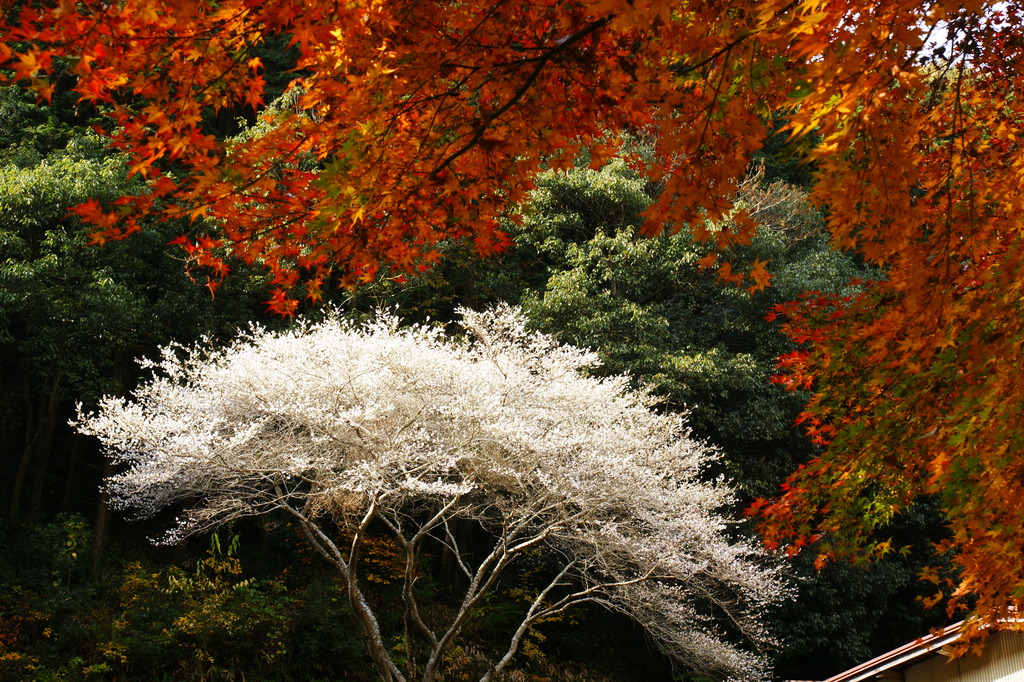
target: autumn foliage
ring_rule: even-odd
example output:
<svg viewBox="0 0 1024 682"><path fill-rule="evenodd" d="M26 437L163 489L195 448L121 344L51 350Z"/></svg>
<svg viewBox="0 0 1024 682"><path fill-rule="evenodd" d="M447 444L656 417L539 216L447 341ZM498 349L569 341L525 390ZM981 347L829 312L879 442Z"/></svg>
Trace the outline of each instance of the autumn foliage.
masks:
<svg viewBox="0 0 1024 682"><path fill-rule="evenodd" d="M209 236L182 244L197 263L223 275L226 253L266 264L273 274L276 308L288 312L296 295L318 298L330 271L340 272L343 284L371 278L382 265L411 270L431 263L435 243L453 237L472 237L483 254L505 243L495 219L526 194L539 167L568 165L586 148L596 166L614 150L617 131L654 136L663 161L648 172L666 179L670 190L651 212L650 231L658 231L670 213L674 222L726 212L735 182L766 133L759 115L785 103L787 90L771 74L783 60L777 45L752 39L761 22L771 21L782 7L688 15L666 2L396 2L169 2L81 3L63 0L55 5L12 13L1 54L18 78L30 79L44 97L55 87L44 78L56 54L69 55L80 97L110 111L113 141L130 155L132 171L146 177L150 191L107 206L89 202L78 213L97 226L97 242L137 231L141 215L207 217L213 225ZM277 114L272 127L260 136L225 143L204 132L204 112L243 107L261 109L263 80L254 48L274 33L288 35L299 53L295 71L295 107Z"/></svg>
<svg viewBox="0 0 1024 682"><path fill-rule="evenodd" d="M439 240L472 237L483 254L503 247L497 219L529 190L536 170L568 166L584 152L598 166L626 135L651 143L654 161L631 160L665 189L647 214L646 233L689 224L697 237L724 246L749 239L754 225L740 212L719 232L706 226L734 210L731 197L773 118L782 118L816 170L813 198L828 211L834 246L859 252L881 275L852 300L806 299L781 311L787 330L805 349L784 360L784 381L816 391L803 419L825 453L793 476L782 499L758 506L770 542L800 547L826 534L835 550L854 550L876 542L867 536L920 494L938 495L948 515L959 582L945 590L959 604L970 594L982 618L1000 617L1011 604L1024 608L1024 461L1020 456L1024 410L1021 222L1024 208L1021 143L1024 41L1018 3L830 0L684 3L673 0L425 1L126 0L120 3L61 0L17 7L8 0L0 62L47 98L56 56L66 57L75 92L110 116L109 134L149 189L107 205L91 202L77 208L100 242L138 231L142 216L190 216L207 234L181 240L190 258L216 280L226 272L228 254L267 265L273 276L273 307L288 313L302 296L319 299L325 285L371 279L383 268L428 268ZM220 141L204 130L204 115L215 111L263 110L263 68L253 50L274 35L288 36L298 53L290 107L274 109L264 133ZM768 283L767 263L741 276L721 262L722 275L757 288Z"/></svg>

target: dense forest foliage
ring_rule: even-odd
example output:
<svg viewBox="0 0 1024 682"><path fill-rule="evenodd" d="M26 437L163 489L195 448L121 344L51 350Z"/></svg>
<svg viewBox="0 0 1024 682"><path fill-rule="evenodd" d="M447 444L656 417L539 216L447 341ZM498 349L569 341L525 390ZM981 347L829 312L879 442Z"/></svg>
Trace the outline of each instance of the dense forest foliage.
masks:
<svg viewBox="0 0 1024 682"><path fill-rule="evenodd" d="M4 499L0 560L0 677L13 680L142 679L376 679L337 575L300 540L299 530L283 518L239 522L211 536L172 547L151 544L174 515L133 522L111 509L101 481L116 471L93 439L75 433L68 424L78 406L90 411L102 395L129 395L145 373L136 362L168 343L225 343L253 322L278 329L290 323L265 311L267 276L240 263L212 298L202 279L193 280L167 243L182 234L198 234L202 223L160 221L127 241L87 247L87 227L67 209L92 197L101 200L139 190L121 158L90 130L95 112L64 91L46 106L17 86L0 90L0 484ZM686 233L639 238L640 214L662 188L614 158L595 169L583 155L574 169L545 171L527 202L511 208L506 228L515 244L503 253L484 259L465 241L446 242L441 264L418 275L382 271L370 284L324 294L340 315L362 321L390 309L406 321L450 326L460 305L479 310L503 301L521 307L533 328L599 353L602 374L625 374L664 398L658 409L686 414L693 436L719 449L722 457L703 474L709 480L722 475L738 490L735 517L756 497L771 494L794 467L814 456L815 449L792 424L808 396L771 383L777 358L794 347L766 317L772 307L808 291L842 293L872 270L855 256L831 250L820 212L806 202L803 171L774 140L740 189L740 199L760 225L755 240L730 254L738 265L771 260L774 286L754 293L723 281L699 264L709 251ZM817 570L805 554L784 563L795 596L769 614L779 645L767 651L778 678L823 678L943 623L943 614L921 609L916 574L932 560L920 548L863 566L834 563ZM636 627L621 616L590 606L531 627L506 679L613 680L694 679L659 655ZM552 569L539 554L504 578L479 609L474 626L444 660L443 679L473 679L483 673L534 586ZM398 612L395 589L404 568L396 548L383 537L371 542L363 560L370 568L364 588L380 613ZM942 518L934 507L921 502L884 529L899 544L942 536ZM439 549L425 557L429 584L422 584L437 609L446 609L461 580ZM404 656L399 622L381 622L396 661ZM236 135L250 124L219 119L207 123L224 135ZM322 317L324 308L309 307L303 313ZM750 534L742 522L729 532Z"/></svg>
<svg viewBox="0 0 1024 682"><path fill-rule="evenodd" d="M516 302L545 337L595 347L608 372L630 369L637 388L662 392L664 417L688 409L695 433L721 449L702 475L733 484L766 552L815 554L819 567L833 560L910 562L915 573L927 550L938 557L918 573L931 590L922 603L962 618L956 652L977 648L992 628L1017 628L1024 605L1024 424L1024 384L1011 368L1024 349L1024 194L1022 5L994 0L722 0L713 4L675 0L351 0L120 0L0 1L0 84L14 88L9 111L26 122L11 137L12 218L26 233L12 240L12 301L30 341L8 335L25 358L8 409L17 437L9 481L12 529L44 512L53 477L67 502L77 494L81 441L56 435L65 402L101 365L128 368L127 358L182 331L153 334L143 328L147 307L128 285L136 245L108 272L85 261L51 267L82 250L41 223L79 232L98 245L130 238L175 246L189 279L215 293L233 279L228 301L253 286L267 290L269 310L290 318L312 303L334 303L361 320L402 301L405 320L426 319L459 339L449 311L467 300ZM387 682L412 675L421 651L403 642L403 674L370 619L358 618L376 665ZM69 321L85 310L118 317L106 347L81 340L95 316L48 336L36 322ZM433 651L422 678L429 682L449 638L437 639L413 607L404 620ZM236 325L196 303L195 335L216 318L228 323L201 344L214 359ZM694 638L721 642L728 628L708 594ZM102 477L144 452L157 459L165 449L141 443L96 468ZM822 215L780 220L771 208L798 206L801 192ZM99 499L94 547L108 546L107 499ZM599 200L605 182L618 187L627 220ZM124 393L138 378L126 369L95 391ZM346 594L358 616L373 612L350 580ZM836 282L806 271L818 250ZM19 188L34 184L48 188L38 210ZM636 564L617 589L655 576ZM156 287L144 297L167 310L172 302ZM764 293L774 279L795 301ZM786 431L791 416L812 446ZM290 468L287 481L318 485ZM409 577L419 568L405 544ZM348 544L356 558L364 533ZM382 520L371 503L366 523ZM574 189L555 191L563 175ZM679 232L701 247L674 241Z"/></svg>

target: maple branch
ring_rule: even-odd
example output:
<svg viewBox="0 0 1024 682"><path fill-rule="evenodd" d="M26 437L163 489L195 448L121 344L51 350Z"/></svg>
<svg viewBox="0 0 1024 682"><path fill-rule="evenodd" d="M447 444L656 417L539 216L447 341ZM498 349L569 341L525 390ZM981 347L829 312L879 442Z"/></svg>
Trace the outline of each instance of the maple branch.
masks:
<svg viewBox="0 0 1024 682"><path fill-rule="evenodd" d="M732 48L730 45L724 52L725 62L722 66L721 72L713 94L707 108L707 113L698 143L698 154L704 146L706 136L711 122L714 109L722 90L726 73L726 67L728 63L728 57ZM723 54L720 50L718 54Z"/></svg>
<svg viewBox="0 0 1024 682"><path fill-rule="evenodd" d="M749 38L758 34L761 30L754 30L742 34L733 40L727 43L700 61L680 67L674 66L670 67L670 71L677 76L686 75L715 61ZM776 12L774 16L778 17L783 15L800 4L797 0L794 0Z"/></svg>
<svg viewBox="0 0 1024 682"><path fill-rule="evenodd" d="M951 260L950 256L952 234L953 230L952 226L953 220L954 178L956 161L957 129L964 127L963 122L962 91L964 72L964 64L961 62L958 68L955 89L954 107L951 127L951 137L949 141L949 151L948 166L946 174L946 206L944 210L946 262L946 279L950 277ZM962 146L963 144L962 135L960 135Z"/></svg>
<svg viewBox="0 0 1024 682"><path fill-rule="evenodd" d="M497 0L490 8L473 27L473 28L460 38L450 49L453 53L467 43L495 13L505 0ZM433 72L429 77L424 79L414 90L410 92L407 100L399 110L404 110L409 108L410 103L415 95L427 85L440 71L444 67L450 63L443 61ZM392 118L392 122L398 116Z"/></svg>
<svg viewBox="0 0 1024 682"><path fill-rule="evenodd" d="M519 101L533 85L546 65L569 47L598 30L609 22L610 17L605 17L589 24L583 29L562 39L546 53L530 60L537 62L535 67L526 79L505 103L493 112L482 117L477 125L472 137L464 145L440 162L428 175L428 179L433 179L461 156L478 144L482 139L488 126L507 111Z"/></svg>

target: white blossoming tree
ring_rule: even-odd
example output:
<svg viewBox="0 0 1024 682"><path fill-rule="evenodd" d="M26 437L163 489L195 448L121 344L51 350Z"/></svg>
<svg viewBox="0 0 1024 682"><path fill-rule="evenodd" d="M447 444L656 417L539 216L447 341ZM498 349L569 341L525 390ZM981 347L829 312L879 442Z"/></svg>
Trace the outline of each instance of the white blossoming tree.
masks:
<svg viewBox="0 0 1024 682"><path fill-rule="evenodd" d="M526 331L517 311L502 308L483 313L462 311L467 338L455 341L432 327L399 328L397 320L384 314L375 324L356 326L337 319L280 333L255 330L224 350L167 348L133 401L107 398L96 413L78 416L78 429L97 436L125 470L107 482L115 504L147 514L177 504L187 510L167 538L173 541L244 516L284 513L298 522L311 544L340 572L372 657L383 680L437 680L442 659L504 571L526 552L546 551L560 567L536 593L484 680L491 680L510 662L529 627L580 602L594 602L633 618L676 662L701 672L748 681L765 676L762 659L732 642L767 642L758 614L781 593L777 579L753 545L731 538L719 511L731 496L725 485L698 480L698 471L711 455L707 447L689 438L681 417L653 412L651 397L630 391L624 378L596 379L579 372L596 361L592 354ZM419 660L393 661L373 607L361 588L360 551L371 528L388 530L405 559L402 593L408 638L418 639ZM445 622L434 622L417 601L417 575L424 546L443 542L468 585ZM464 547L455 524L478 524L487 546Z"/></svg>

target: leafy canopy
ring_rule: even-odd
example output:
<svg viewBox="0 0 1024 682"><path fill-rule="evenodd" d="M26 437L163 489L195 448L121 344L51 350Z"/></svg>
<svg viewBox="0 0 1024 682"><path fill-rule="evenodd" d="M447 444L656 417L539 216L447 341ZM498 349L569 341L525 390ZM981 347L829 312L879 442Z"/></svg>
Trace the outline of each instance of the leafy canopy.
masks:
<svg viewBox="0 0 1024 682"><path fill-rule="evenodd" d="M68 55L75 93L109 112L113 142L131 155L131 170L145 177L149 190L109 204L86 202L78 212L98 226L94 238L101 242L139 230L139 216L151 212L211 219L211 235L184 244L197 263L223 275L225 251L265 264L275 273L276 308L289 311L288 293L318 297L331 268L341 268L343 283L369 279L382 264L412 269L432 262L435 242L454 236L473 237L481 252L491 252L506 243L495 218L509 205L522 199L541 165L565 167L585 148L598 166L617 141L608 130L653 134L660 161L649 171L670 188L649 212L651 232L668 219L684 222L701 214L720 215L731 207L728 197L766 131L759 114L786 104L792 75L784 68L781 47L790 43L787 27L805 22L780 2L753 8L688 8L674 2L414 2L290 2L269 4L254 1L81 3L63 0L52 6L9 8L0 60L48 97L59 84L48 76L57 55ZM264 79L258 48L271 37L284 34L298 50L290 108L270 111L274 121L257 135L217 140L204 126L205 112L261 108Z"/></svg>

